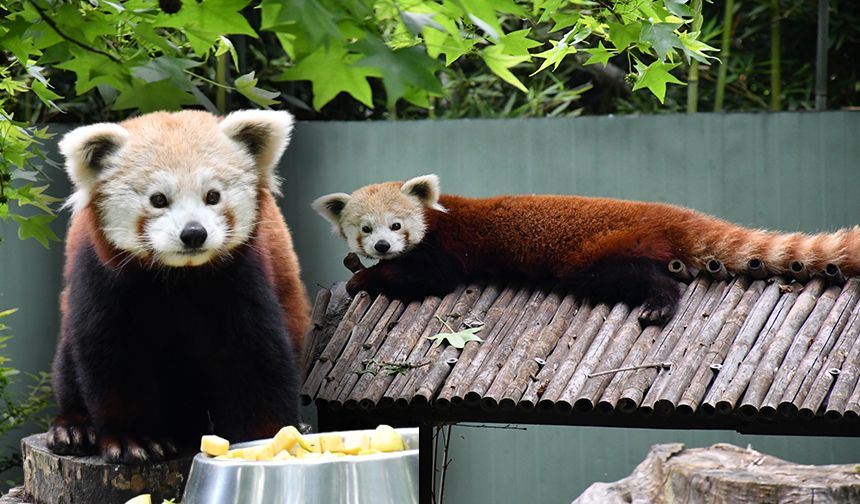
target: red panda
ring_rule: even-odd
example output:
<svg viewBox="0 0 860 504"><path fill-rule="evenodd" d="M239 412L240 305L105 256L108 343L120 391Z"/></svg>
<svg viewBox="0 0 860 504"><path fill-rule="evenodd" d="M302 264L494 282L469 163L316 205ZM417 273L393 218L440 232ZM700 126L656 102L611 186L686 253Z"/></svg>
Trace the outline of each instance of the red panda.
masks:
<svg viewBox="0 0 860 504"><path fill-rule="evenodd" d="M666 268L669 261L677 258L692 267L702 268L707 261L717 258L731 272L743 273L752 259L757 259L773 274L785 273L792 261L800 261L813 275L832 263L848 274L860 273L860 228L843 229L831 234L810 235L747 229L689 209L667 204L572 196L506 196L475 198L441 194L437 176L426 175L403 182L390 182L365 186L350 194L340 193L321 196L311 206L333 225L333 231L346 240L353 251L380 263L356 273L346 285L350 294L362 290L410 300L449 292L462 282L480 277L497 276L553 279L569 285L574 290L597 301L624 302L631 306L643 304L640 318L644 323L664 322L674 313L680 290Z"/></svg>
<svg viewBox="0 0 860 504"><path fill-rule="evenodd" d="M59 145L75 190L67 203L74 208L66 240L66 258L61 305L61 332L53 364L53 383L59 411L49 430L48 445L55 453L82 455L100 452L107 461L131 463L163 459L199 441L199 435L214 432L235 441L271 437L281 426L298 422L298 358L309 323L309 303L288 229L274 199L279 184L274 169L288 143L294 120L288 112L238 111L221 119L200 110L149 114L117 124L105 123L81 127L67 133Z"/></svg>

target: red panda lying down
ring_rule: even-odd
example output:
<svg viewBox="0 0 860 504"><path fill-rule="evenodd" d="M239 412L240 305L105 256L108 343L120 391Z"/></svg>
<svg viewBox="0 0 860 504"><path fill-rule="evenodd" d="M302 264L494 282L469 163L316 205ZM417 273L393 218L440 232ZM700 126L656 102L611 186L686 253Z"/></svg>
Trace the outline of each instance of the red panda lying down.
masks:
<svg viewBox="0 0 860 504"><path fill-rule="evenodd" d="M860 270L860 228L844 229L831 234L807 235L801 233L783 234L769 231L748 229L684 208L666 204L571 196L507 196L472 198L441 194L437 176L426 175L404 182L389 182L362 187L351 194L339 193L319 197L312 207L332 224L334 232L346 240L353 251L379 263L354 275L347 285L348 292L368 291L406 300L446 294L465 281L484 277L550 278L567 284L578 293L596 301L623 302L631 306L644 305L639 318L646 323L663 322L674 314L680 293L666 266L671 259L679 259L692 267L701 268L709 259L720 259L731 272L743 272L751 259L758 258L772 275L785 272L792 261L801 261L811 273L821 272L829 262L839 266L844 273L855 274Z"/></svg>
<svg viewBox="0 0 860 504"><path fill-rule="evenodd" d="M152 113L117 124L97 124L72 130L59 144L76 191L69 200L74 209L66 242L65 286L61 297L62 325L53 367L53 384L59 412L50 429L47 444L56 453L81 455L100 452L108 461L135 463L168 457L179 448L199 443L200 435L213 432L236 441L270 437L280 426L297 423L299 379L296 359L309 323L308 302L290 236L272 193L277 192L276 165L289 140L293 119L287 112L239 111L220 119L205 112Z"/></svg>

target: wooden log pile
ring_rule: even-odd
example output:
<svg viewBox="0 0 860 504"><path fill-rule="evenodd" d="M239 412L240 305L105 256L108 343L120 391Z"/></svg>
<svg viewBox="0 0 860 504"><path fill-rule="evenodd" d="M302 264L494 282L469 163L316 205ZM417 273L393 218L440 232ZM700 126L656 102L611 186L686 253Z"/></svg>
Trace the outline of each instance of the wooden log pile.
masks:
<svg viewBox="0 0 860 504"><path fill-rule="evenodd" d="M594 483L571 504L685 503L780 504L860 502L860 481L857 464L816 466L795 464L749 449L744 449L728 444L716 444L708 448L687 449L681 443L654 445L643 462L639 464L630 476L612 483Z"/></svg>
<svg viewBox="0 0 860 504"><path fill-rule="evenodd" d="M730 276L715 262L708 271L691 273L674 261L668 265L678 278L690 280L678 285L683 291L676 315L663 326L642 327L638 321L639 307L598 304L577 298L560 286L529 284L476 284L463 286L443 298L432 297L408 304L362 293L349 302L340 295L339 310L330 309L330 295L323 290L314 309L315 326L307 340L312 349L305 363L308 373L301 395L303 401L335 409L361 409L429 407L441 412L456 408L562 415L600 413L621 415L761 419L794 419L818 417L836 423L860 418L860 278L828 277L804 278L802 264L791 277ZM480 326L482 342L468 342L463 349L433 345L429 338L439 333Z"/></svg>

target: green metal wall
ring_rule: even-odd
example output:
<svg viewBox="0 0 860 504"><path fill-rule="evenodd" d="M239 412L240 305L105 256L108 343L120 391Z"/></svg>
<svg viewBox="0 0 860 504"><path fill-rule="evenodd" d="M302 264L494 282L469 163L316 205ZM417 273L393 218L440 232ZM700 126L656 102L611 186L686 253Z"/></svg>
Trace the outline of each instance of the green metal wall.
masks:
<svg viewBox="0 0 860 504"><path fill-rule="evenodd" d="M425 173L438 173L445 191L475 196L509 193L571 193L670 202L691 207L750 226L812 231L860 224L860 112L829 112L825 113L731 114L601 117L493 121L485 120L359 123L300 123L280 171L285 180L282 207L291 227L310 291L348 276L340 263L347 246L330 233L327 224L310 209L309 202L323 193L352 190L366 183L402 179ZM628 474L655 442L681 441L697 447L723 441L753 447L793 461L812 463L860 462L860 440L742 436L727 432L691 432L531 426L525 431L455 427L445 496L448 503L568 503L593 481L618 479ZM22 310L10 321L16 329L11 351L21 369L47 369L57 330L57 298L62 260L61 246L45 251L37 243L21 243L10 236L10 228L0 226L0 234L9 238L0 247L0 306L18 306ZM65 193L64 175L56 174L55 194Z"/></svg>

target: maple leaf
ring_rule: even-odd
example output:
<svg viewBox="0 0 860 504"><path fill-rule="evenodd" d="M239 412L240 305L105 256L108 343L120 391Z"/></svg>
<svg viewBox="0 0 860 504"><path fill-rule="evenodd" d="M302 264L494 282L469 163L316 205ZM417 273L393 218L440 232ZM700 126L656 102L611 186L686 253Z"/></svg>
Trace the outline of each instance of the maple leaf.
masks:
<svg viewBox="0 0 860 504"><path fill-rule="evenodd" d="M355 99L369 107L373 107L371 87L366 78L371 77L380 77L378 68L356 66L352 65L361 55L349 52L346 47L324 45L304 58L294 67L285 71L275 80L311 80L313 91L313 106L317 111L343 91L348 93Z"/></svg>
<svg viewBox="0 0 860 504"><path fill-rule="evenodd" d="M633 89L633 91L643 88L647 88L663 103L665 97L666 83L684 84L668 72L676 67L681 63L665 63L660 61L656 61L651 64L646 66L640 62L636 64L638 73L638 77Z"/></svg>
<svg viewBox="0 0 860 504"><path fill-rule="evenodd" d="M452 346L459 349L463 349L467 342L471 341L484 342L481 338L474 335L482 329L482 327L472 327L453 333L440 333L434 336L426 336L426 338L434 342L433 346L439 346L443 341L447 341Z"/></svg>
<svg viewBox="0 0 860 504"><path fill-rule="evenodd" d="M607 49L603 46L602 41L599 41L597 48L587 49L582 50L592 55L584 64L585 66L599 63L605 66L607 65L610 58L616 55L615 52Z"/></svg>

